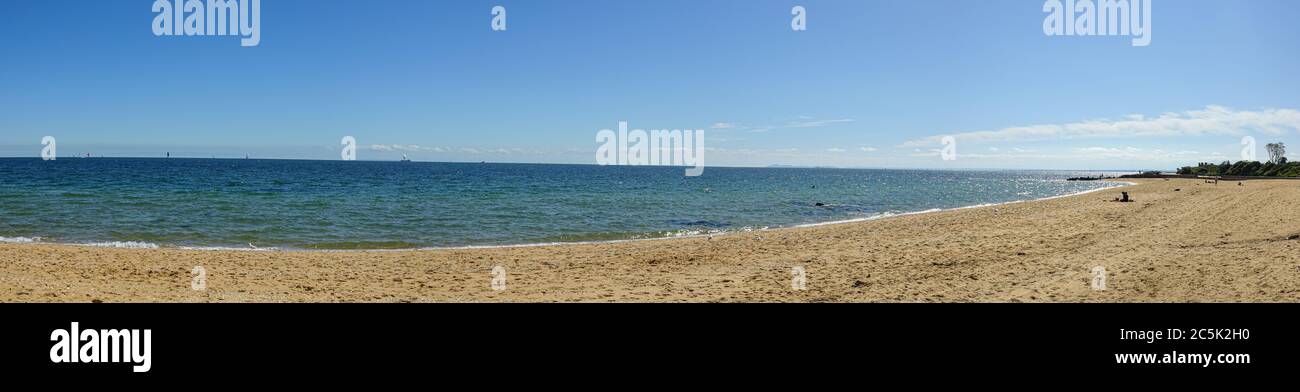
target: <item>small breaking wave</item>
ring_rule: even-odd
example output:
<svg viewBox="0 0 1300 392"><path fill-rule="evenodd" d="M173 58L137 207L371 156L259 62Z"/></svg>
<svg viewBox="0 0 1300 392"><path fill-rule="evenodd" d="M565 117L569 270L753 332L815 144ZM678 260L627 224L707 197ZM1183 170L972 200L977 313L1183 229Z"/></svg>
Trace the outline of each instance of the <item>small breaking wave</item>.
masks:
<svg viewBox="0 0 1300 392"><path fill-rule="evenodd" d="M114 241L110 242L101 242L84 244L88 246L99 247L118 248L131 249L157 249L160 247L155 244L146 242L128 241Z"/></svg>
<svg viewBox="0 0 1300 392"><path fill-rule="evenodd" d="M355 241L353 242L327 242L302 245L301 248L308 250L392 250L419 249L424 245L416 243L401 241Z"/></svg>
<svg viewBox="0 0 1300 392"><path fill-rule="evenodd" d="M30 237L6 237L0 236L0 243L36 243L40 242L40 237L28 238Z"/></svg>
<svg viewBox="0 0 1300 392"><path fill-rule="evenodd" d="M278 247L243 247L221 246L180 246L176 249L199 251L236 251L259 252L268 252L281 251L282 249Z"/></svg>

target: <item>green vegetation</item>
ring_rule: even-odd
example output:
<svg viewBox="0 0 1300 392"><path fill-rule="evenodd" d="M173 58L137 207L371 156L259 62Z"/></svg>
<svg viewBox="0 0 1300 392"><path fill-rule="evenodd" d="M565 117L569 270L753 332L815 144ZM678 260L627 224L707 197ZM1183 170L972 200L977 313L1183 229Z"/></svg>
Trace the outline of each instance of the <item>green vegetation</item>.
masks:
<svg viewBox="0 0 1300 392"><path fill-rule="evenodd" d="M1217 164L1203 162L1195 166L1189 166L1178 169L1178 174L1187 175L1234 176L1259 176L1282 177L1300 177L1300 162L1287 162L1285 158L1281 158L1278 162L1239 161L1235 163L1227 161Z"/></svg>
<svg viewBox="0 0 1300 392"><path fill-rule="evenodd" d="M1288 162L1286 156L1286 146L1281 142L1267 144L1266 149L1269 155L1269 161L1265 163L1244 160L1234 163L1227 161L1217 164L1202 162L1197 165L1180 168L1177 173L1181 175L1239 176L1293 177L1300 177L1300 162Z"/></svg>

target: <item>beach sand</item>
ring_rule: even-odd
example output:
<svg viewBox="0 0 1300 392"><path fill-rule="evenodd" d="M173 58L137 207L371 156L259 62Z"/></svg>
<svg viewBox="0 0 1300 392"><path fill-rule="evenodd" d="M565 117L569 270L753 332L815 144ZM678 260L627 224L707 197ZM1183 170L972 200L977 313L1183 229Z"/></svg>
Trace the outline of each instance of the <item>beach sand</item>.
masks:
<svg viewBox="0 0 1300 392"><path fill-rule="evenodd" d="M1120 188L1055 199L902 216L869 221L701 237L614 243L498 248L371 252L280 252L119 249L64 245L0 244L0 301L11 302L592 302L1300 302L1300 181L1266 180L1213 184L1182 180L1133 180L1140 184L1124 188L1136 203L1109 202L1121 192ZM1107 272L1105 291L1091 288L1092 270L1101 265ZM506 269L505 290L492 290L493 267ZM806 290L792 289L793 268L805 270ZM193 289L194 267L203 266L207 288Z"/></svg>

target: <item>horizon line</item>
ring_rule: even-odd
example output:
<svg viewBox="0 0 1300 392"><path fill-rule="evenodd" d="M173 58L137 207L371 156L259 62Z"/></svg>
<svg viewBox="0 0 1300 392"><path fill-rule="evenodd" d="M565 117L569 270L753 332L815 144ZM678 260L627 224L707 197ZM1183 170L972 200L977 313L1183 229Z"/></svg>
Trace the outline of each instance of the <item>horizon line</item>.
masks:
<svg viewBox="0 0 1300 392"><path fill-rule="evenodd" d="M1087 172L1139 172L1156 170L1165 171L1165 169L1054 169L1002 168L989 167L981 168L932 168L910 167L868 167L813 165L768 164L763 166L747 166L705 165L704 168L729 168L742 169L757 168L786 169L833 169L856 170L910 170L933 171L1078 171ZM516 162L468 161L414 161L357 159L350 162L415 163L462 164L537 165L600 166L653 167L678 168L685 168L690 166L656 165L601 165L593 163ZM176 159L191 160L223 160L302 161L333 162L349 162L338 159L297 158L209 157L164 157L142 156L92 156L88 158L79 156L70 156L63 158L76 160L85 159L115 159L172 160ZM30 159L41 160L41 157L19 156L0 156L0 159Z"/></svg>

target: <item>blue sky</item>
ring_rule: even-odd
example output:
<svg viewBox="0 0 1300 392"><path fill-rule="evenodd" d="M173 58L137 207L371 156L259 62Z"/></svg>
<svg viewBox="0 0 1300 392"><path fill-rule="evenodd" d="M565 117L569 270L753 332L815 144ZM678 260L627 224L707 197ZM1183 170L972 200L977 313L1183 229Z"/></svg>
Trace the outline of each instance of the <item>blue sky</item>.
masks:
<svg viewBox="0 0 1300 392"><path fill-rule="evenodd" d="M1257 138L1261 156L1264 142L1291 141L1300 150L1300 28L1294 25L1300 2L1289 0L1156 0L1153 4L1151 45L1136 48L1127 37L1045 36L1043 0L941 1L808 0L568 1L263 0L261 7L261 45L241 48L238 37L158 37L151 32L153 0L89 1L12 0L0 3L0 97L0 156L40 156L42 135L57 137L60 156L89 152L111 156L197 156L338 159L340 138L351 134L360 142L359 159L449 161L595 163L595 132L627 120L633 128L705 128L708 165L818 165L855 167L1104 169L1170 168L1203 160L1239 160L1243 135ZM936 136L955 135L958 160L940 160ZM791 31L791 6L807 8L807 31ZM507 31L490 30L493 5L507 7Z"/></svg>

